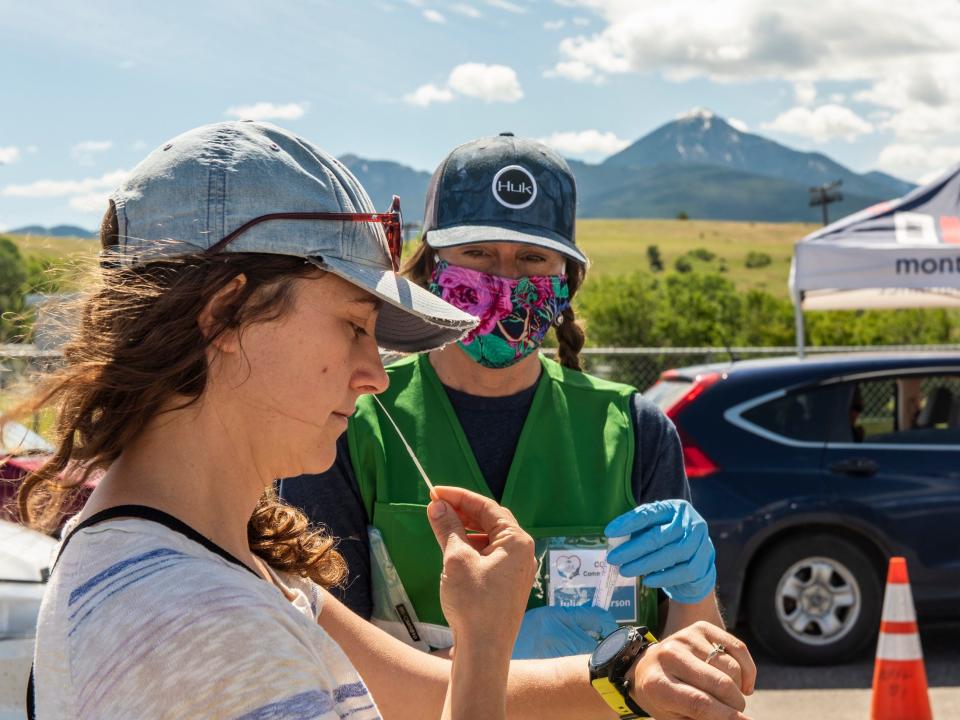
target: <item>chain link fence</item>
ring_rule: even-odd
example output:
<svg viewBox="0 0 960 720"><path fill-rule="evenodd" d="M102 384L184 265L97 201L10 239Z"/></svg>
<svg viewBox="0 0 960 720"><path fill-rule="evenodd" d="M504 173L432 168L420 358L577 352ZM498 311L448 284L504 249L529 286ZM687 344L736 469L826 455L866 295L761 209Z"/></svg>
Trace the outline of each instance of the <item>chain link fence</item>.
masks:
<svg viewBox="0 0 960 720"><path fill-rule="evenodd" d="M597 376L633 385L641 390L646 390L658 380L661 373L669 369L713 363L725 363L753 358L787 357L796 355L796 348L791 346L774 347L743 347L611 348L585 348L581 352L581 359L586 371ZM951 351L960 352L960 345L945 345L840 346L820 347L806 347L805 352L811 356L819 354L861 352L930 351ZM870 397L871 401L878 405L881 400Z"/></svg>
<svg viewBox="0 0 960 720"><path fill-rule="evenodd" d="M597 376L632 385L644 391L655 383L663 372L668 369L754 358L785 357L796 355L796 348L791 346L775 347L697 347L621 348L613 347L585 348L580 355L585 370ZM31 374L57 362L60 353L55 350L43 350L30 345L0 344L0 389L4 396L0 401L0 407L9 407L11 394L18 394L29 382ZM915 351L960 351L960 345L946 345L836 346L826 347L806 347L809 356L830 353ZM864 405L868 414L879 414L883 412L889 396L882 390L864 385ZM389 354L384 357L387 362L400 356ZM545 348L544 353L555 354L555 349Z"/></svg>

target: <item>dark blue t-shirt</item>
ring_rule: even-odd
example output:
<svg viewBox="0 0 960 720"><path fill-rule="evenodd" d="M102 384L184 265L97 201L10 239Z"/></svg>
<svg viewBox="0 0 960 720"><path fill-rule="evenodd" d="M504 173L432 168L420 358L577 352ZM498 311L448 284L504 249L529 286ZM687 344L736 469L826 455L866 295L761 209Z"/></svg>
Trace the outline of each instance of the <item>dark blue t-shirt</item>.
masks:
<svg viewBox="0 0 960 720"><path fill-rule="evenodd" d="M332 589L333 593L358 614L368 619L372 614L371 573L367 528L369 522L349 456L345 433L338 441L336 462L329 471L316 475L307 475L280 481L280 495L288 502L302 509L312 522L323 526L340 541L338 547L349 568L349 577L345 587ZM502 495L513 456L536 389L536 384L512 396L498 397L475 396L444 387L492 495L499 500ZM684 470L680 441L673 424L656 405L637 394L632 398L631 414L636 436L636 445L632 476L634 497L639 504L673 498L690 500L690 489Z"/></svg>

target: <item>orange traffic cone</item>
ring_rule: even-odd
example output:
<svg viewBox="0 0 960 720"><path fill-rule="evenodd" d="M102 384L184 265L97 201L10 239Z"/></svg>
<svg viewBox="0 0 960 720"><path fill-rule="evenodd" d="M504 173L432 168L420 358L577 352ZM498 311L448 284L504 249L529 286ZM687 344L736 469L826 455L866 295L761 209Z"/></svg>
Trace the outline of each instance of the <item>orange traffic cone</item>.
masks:
<svg viewBox="0 0 960 720"><path fill-rule="evenodd" d="M876 656L870 720L932 720L925 669L905 558L892 556L889 563L888 576L883 605L880 632Z"/></svg>

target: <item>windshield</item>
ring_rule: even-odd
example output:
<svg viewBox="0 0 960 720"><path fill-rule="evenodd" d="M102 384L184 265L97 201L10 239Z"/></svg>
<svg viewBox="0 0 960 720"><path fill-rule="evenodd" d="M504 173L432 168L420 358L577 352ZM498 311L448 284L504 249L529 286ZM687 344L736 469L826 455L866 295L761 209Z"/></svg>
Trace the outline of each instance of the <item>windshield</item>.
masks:
<svg viewBox="0 0 960 720"><path fill-rule="evenodd" d="M19 423L9 421L0 426L0 443L4 455L19 455L45 453L52 453L54 450L53 446L36 433Z"/></svg>

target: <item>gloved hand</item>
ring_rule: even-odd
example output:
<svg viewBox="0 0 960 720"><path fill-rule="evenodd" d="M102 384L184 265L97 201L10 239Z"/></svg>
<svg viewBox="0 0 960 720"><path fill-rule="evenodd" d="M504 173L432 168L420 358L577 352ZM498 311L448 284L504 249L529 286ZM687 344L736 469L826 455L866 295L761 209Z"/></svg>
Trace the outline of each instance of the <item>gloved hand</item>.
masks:
<svg viewBox="0 0 960 720"><path fill-rule="evenodd" d="M608 611L593 606L547 606L528 610L524 615L512 655L512 659L548 658L590 653L594 650L600 638L608 635L619 627L613 617Z"/></svg>
<svg viewBox="0 0 960 720"><path fill-rule="evenodd" d="M630 539L608 553L608 561L619 566L620 575L631 577L643 576L643 584L649 587L662 588L669 598L677 602L691 604L701 601L713 590L716 583L715 552L706 522L686 500L664 500L641 505L611 521L605 529L605 536L612 537L631 535Z"/></svg>

